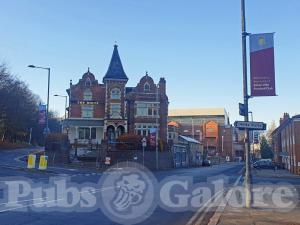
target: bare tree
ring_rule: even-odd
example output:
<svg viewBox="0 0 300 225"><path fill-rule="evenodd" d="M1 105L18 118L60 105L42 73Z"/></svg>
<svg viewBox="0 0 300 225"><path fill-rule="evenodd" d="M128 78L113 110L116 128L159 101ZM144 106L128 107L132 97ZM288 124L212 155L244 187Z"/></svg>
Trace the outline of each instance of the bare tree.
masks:
<svg viewBox="0 0 300 225"><path fill-rule="evenodd" d="M39 112L38 106L41 101L39 97L32 92L24 82L20 80L10 73L5 64L0 64L0 132L0 136L2 141L16 142L17 141L27 141L30 129L32 129L33 133L32 139L37 143L41 144L43 139L43 128L38 123L38 116ZM53 113L49 113L50 118L51 122L55 124L55 129L57 129L57 125L58 121L54 118Z"/></svg>
<svg viewBox="0 0 300 225"><path fill-rule="evenodd" d="M276 124L274 120L273 120L268 127L268 128L266 132L266 139L269 145L272 146L272 134L273 132L276 128Z"/></svg>

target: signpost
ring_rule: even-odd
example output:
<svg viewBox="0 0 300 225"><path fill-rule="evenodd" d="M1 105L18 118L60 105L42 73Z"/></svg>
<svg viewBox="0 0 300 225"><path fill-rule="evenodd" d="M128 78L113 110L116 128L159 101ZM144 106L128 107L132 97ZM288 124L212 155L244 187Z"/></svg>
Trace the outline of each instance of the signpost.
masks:
<svg viewBox="0 0 300 225"><path fill-rule="evenodd" d="M262 122L256 122L240 121L235 121L234 126L237 128L241 129L256 130L266 130L266 124Z"/></svg>
<svg viewBox="0 0 300 225"><path fill-rule="evenodd" d="M145 137L142 139L143 156L143 167L144 165L144 161L145 155L144 157L145 149L146 145L147 147L147 141Z"/></svg>
<svg viewBox="0 0 300 225"><path fill-rule="evenodd" d="M248 114L248 103L249 97L248 93L247 72L247 62L246 39L249 34L246 31L245 6L245 0L241 0L241 14L242 36L242 62L243 68L243 93L244 101L243 106L244 112L244 121L247 122L249 121ZM249 154L250 147L249 138L249 132L248 128L245 128L245 159L246 163L245 168L245 207L250 209L251 205L251 185L250 166L250 159Z"/></svg>
<svg viewBox="0 0 300 225"><path fill-rule="evenodd" d="M106 157L105 160L105 165L110 165L111 163L111 158L110 157Z"/></svg>

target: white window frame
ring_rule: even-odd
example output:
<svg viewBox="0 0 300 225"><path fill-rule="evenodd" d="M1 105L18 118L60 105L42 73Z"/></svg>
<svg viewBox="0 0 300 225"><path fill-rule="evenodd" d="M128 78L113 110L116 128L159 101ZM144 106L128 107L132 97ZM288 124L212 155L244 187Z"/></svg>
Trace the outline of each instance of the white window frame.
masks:
<svg viewBox="0 0 300 225"><path fill-rule="evenodd" d="M121 99L121 92L120 88L114 87L116 88L114 88L110 91L110 95L111 99Z"/></svg>
<svg viewBox="0 0 300 225"><path fill-rule="evenodd" d="M83 93L83 100L87 101L91 101L93 99L93 95L91 90L89 89L85 89Z"/></svg>
<svg viewBox="0 0 300 225"><path fill-rule="evenodd" d="M157 118L161 117L159 115L160 103L158 102L145 102L137 101L139 102L135 102L134 107L135 117L144 117Z"/></svg>
<svg viewBox="0 0 300 225"><path fill-rule="evenodd" d="M117 119L122 118L121 115L121 103L110 103L110 118L115 118ZM115 109L118 108L117 110Z"/></svg>
<svg viewBox="0 0 300 225"><path fill-rule="evenodd" d="M94 115L94 107L91 105L82 105L81 108L81 117L84 118L92 118L94 117L93 113Z"/></svg>
<svg viewBox="0 0 300 225"><path fill-rule="evenodd" d="M136 123L135 126L135 134L140 135L145 137L149 135L150 134L150 130L151 128L155 128L159 130L159 124L151 123Z"/></svg>

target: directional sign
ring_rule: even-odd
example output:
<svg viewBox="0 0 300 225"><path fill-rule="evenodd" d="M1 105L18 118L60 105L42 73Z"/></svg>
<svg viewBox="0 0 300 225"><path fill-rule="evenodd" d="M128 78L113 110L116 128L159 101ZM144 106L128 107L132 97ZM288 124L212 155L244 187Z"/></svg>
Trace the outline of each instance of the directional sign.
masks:
<svg viewBox="0 0 300 225"><path fill-rule="evenodd" d="M262 122L250 122L240 121L236 121L234 124L234 126L240 129L244 129L247 128L251 130L266 130L266 124Z"/></svg>

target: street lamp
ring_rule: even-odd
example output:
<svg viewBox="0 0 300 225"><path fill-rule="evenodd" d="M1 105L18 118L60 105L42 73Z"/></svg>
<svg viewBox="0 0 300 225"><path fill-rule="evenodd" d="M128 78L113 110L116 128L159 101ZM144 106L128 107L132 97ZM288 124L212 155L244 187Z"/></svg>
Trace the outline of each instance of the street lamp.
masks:
<svg viewBox="0 0 300 225"><path fill-rule="evenodd" d="M62 95L58 95L56 94L53 96L57 97L61 97L65 98L65 116L64 116L66 120L67 116L67 96Z"/></svg>
<svg viewBox="0 0 300 225"><path fill-rule="evenodd" d="M50 68L48 67L43 67L31 65L28 65L29 68L43 69L48 70L48 82L47 97L47 104L46 119L46 128L45 135L47 136L50 130L49 129L49 124L48 120L49 116L49 98L50 82Z"/></svg>

